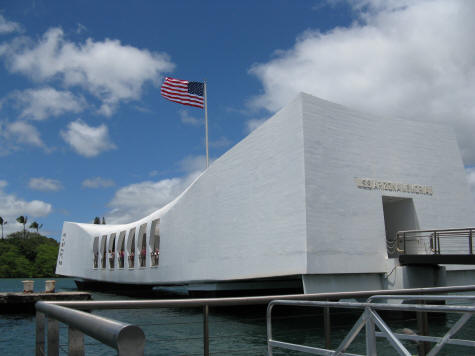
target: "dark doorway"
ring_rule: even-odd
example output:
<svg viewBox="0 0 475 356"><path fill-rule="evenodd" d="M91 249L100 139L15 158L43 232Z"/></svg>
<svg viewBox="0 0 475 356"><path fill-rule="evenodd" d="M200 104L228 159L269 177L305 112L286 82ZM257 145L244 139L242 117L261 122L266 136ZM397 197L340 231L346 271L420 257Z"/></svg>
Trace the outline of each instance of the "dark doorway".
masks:
<svg viewBox="0 0 475 356"><path fill-rule="evenodd" d="M382 198L386 236L387 249L388 257L393 258L397 257L398 253L396 247L396 235L398 231L411 230L415 230L419 229L419 224L416 213L413 200L412 198L407 198L384 196Z"/></svg>

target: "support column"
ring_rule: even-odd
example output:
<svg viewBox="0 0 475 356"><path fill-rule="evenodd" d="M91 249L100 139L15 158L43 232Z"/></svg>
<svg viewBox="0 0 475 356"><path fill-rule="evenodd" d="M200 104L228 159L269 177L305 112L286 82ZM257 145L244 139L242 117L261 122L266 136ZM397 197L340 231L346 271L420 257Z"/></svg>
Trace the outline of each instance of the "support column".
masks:
<svg viewBox="0 0 475 356"><path fill-rule="evenodd" d="M47 323L48 330L47 331L47 340L48 344L47 349L47 355L50 356L59 356L59 323L56 319L48 318Z"/></svg>
<svg viewBox="0 0 475 356"><path fill-rule="evenodd" d="M203 351L203 355L205 356L209 356L209 326L208 322L209 306L204 304L203 309L203 347L204 347Z"/></svg>
<svg viewBox="0 0 475 356"><path fill-rule="evenodd" d="M69 356L83 356L85 355L84 350L84 336L82 332L76 329L69 327L68 334L68 346Z"/></svg>
<svg viewBox="0 0 475 356"><path fill-rule="evenodd" d="M36 340L35 355L38 356L44 356L45 354L45 316L44 314L40 312L36 312Z"/></svg>

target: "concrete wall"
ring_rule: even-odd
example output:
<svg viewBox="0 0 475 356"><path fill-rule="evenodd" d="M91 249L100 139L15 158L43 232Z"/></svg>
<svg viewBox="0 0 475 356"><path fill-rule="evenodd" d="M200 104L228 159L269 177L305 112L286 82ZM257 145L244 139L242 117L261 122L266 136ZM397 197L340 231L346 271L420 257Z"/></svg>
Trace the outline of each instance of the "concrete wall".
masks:
<svg viewBox="0 0 475 356"><path fill-rule="evenodd" d="M395 260L388 260L382 196L412 198L420 229L474 226L475 213L455 137L446 127L371 116L302 93L296 99L218 159L179 197L165 207L138 221L122 225L100 225L64 223L60 265L58 257L57 274L124 283L194 283L278 276L303 275L307 288L342 290L350 286L383 284L381 276L395 268ZM138 257L134 269L111 268L93 269L93 244L95 236L107 236L107 247L112 236L124 236L128 246L130 231L147 233L147 268L138 268ZM383 181L432 186L433 195L362 189L355 183L355 178L371 178ZM150 267L150 233L153 221L160 218L160 263L158 267ZM136 247L137 257L141 247Z"/></svg>
<svg viewBox="0 0 475 356"><path fill-rule="evenodd" d="M297 274L304 273L306 268L306 242L302 119L301 114L301 102L298 98L213 163L205 173L161 220L163 269L168 278L175 280L223 280ZM177 259L180 266L177 271Z"/></svg>
<svg viewBox="0 0 475 356"><path fill-rule="evenodd" d="M384 272L388 270L382 195L413 198L420 229L473 226L475 213L456 140L451 130L444 126L378 117L360 113L332 103L303 94L303 106L308 236L308 274ZM433 187L433 195L428 195L361 189L354 183L357 177L409 184L429 185Z"/></svg>

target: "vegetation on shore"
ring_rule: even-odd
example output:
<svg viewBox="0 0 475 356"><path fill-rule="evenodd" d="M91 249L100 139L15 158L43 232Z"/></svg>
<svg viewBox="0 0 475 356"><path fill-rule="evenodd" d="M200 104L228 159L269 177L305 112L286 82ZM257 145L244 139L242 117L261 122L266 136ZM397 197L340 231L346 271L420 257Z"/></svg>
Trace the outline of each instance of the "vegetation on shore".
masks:
<svg viewBox="0 0 475 356"><path fill-rule="evenodd" d="M55 240L42 235L37 232L30 232L25 230L13 233L0 240L0 278L21 278L54 277L57 257L59 248L59 243Z"/></svg>

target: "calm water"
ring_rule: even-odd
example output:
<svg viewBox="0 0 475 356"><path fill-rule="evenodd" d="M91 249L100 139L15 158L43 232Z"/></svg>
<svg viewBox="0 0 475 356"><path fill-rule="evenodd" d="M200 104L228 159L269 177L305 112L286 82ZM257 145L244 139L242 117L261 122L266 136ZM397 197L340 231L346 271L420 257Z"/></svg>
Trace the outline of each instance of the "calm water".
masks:
<svg viewBox="0 0 475 356"><path fill-rule="evenodd" d="M201 309L182 309L169 308L148 310L119 310L95 312L106 317L138 325L144 330L146 337L146 355L202 355L202 318ZM265 307L248 308L210 308L210 354L215 355L266 355L266 349ZM323 332L321 315L312 315L307 311L303 310L296 314L278 310L276 306L273 322L275 339L313 346L323 346ZM0 315L0 355L29 355L34 353L35 324L34 317L26 315ZM332 340L335 346L346 334L360 314L355 313L342 313L337 315L332 314ZM115 351L89 338L85 338L86 355L116 355ZM445 319L431 320L430 325L431 334L442 336L445 330L457 320L454 315ZM22 289L21 279L0 279L0 291L18 291ZM57 291L67 291L76 290L73 279L56 279ZM475 355L473 350L460 347L452 347L440 355ZM416 329L414 320L389 322L390 326L394 331L404 328ZM381 356L397 355L384 340L378 340L378 351ZM348 351L364 354L364 332L356 340ZM60 334L61 354L66 356L67 342L67 328L61 325ZM126 297L100 293L93 293L93 300L130 299ZM475 339L475 322L456 337ZM274 355L305 355L297 352L280 351L275 348ZM41 291L44 287L44 279L35 279L35 290ZM417 354L415 345L406 344L412 353Z"/></svg>

